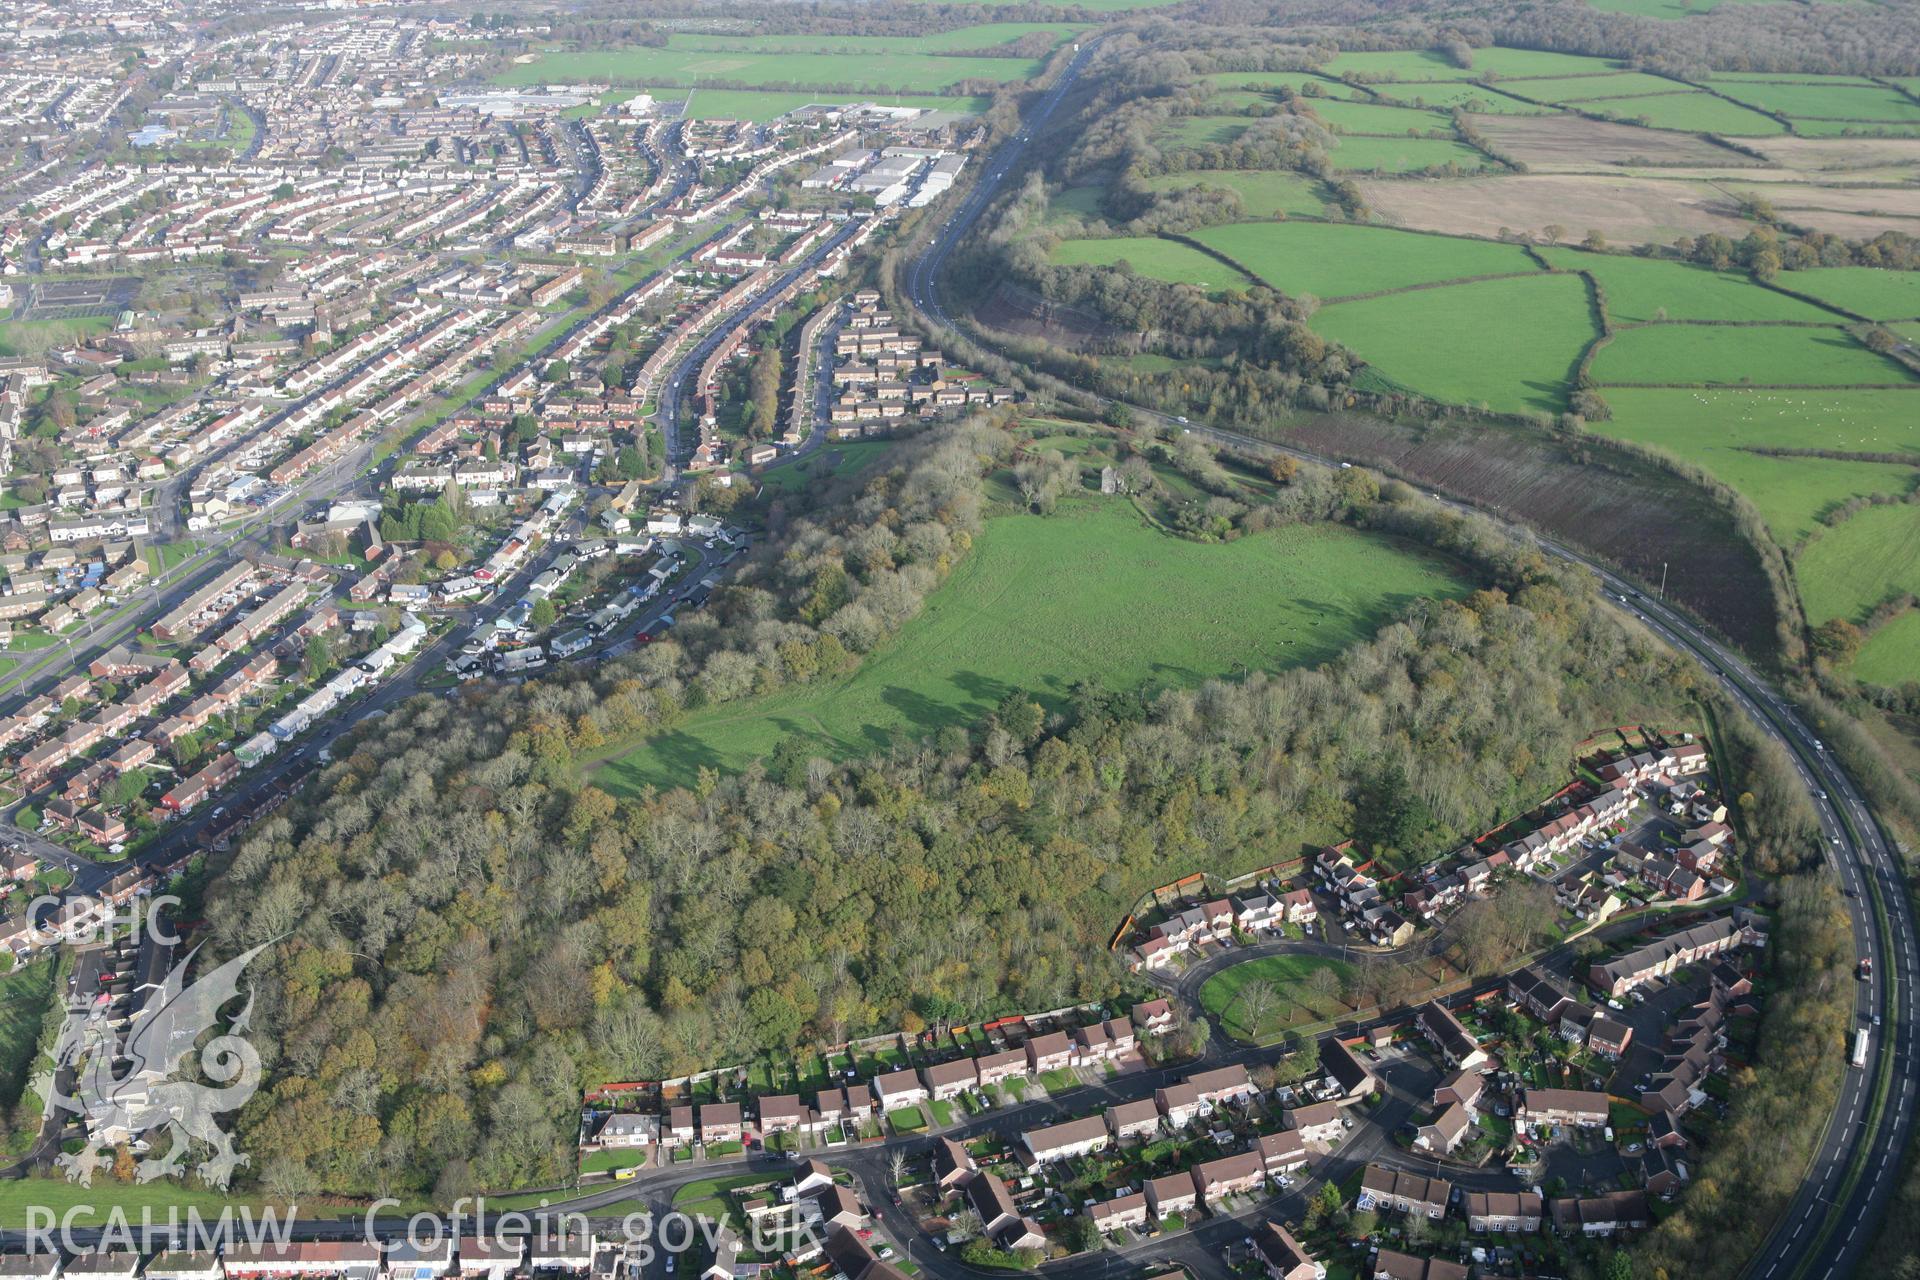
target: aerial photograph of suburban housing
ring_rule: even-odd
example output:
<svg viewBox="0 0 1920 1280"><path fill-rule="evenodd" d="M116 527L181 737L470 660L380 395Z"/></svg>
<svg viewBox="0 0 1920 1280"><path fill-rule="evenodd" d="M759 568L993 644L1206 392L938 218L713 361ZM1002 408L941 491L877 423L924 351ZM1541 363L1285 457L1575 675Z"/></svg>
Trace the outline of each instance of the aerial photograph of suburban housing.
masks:
<svg viewBox="0 0 1920 1280"><path fill-rule="evenodd" d="M1920 936L1920 0L13 0L0 7L0 1280L1850 1280L1920 1280Z"/></svg>

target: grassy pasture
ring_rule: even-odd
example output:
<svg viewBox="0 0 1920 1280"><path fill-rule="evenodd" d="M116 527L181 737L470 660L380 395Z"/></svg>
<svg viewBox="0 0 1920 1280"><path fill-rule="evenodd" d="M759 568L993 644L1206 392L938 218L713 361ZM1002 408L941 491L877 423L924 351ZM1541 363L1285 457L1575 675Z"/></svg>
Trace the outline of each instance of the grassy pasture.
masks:
<svg viewBox="0 0 1920 1280"><path fill-rule="evenodd" d="M1650 128L1751 137L1772 136L1785 132L1784 126L1769 116L1703 92L1678 91L1646 96L1597 101L1578 104L1582 109L1630 121L1643 121Z"/></svg>
<svg viewBox="0 0 1920 1280"><path fill-rule="evenodd" d="M1185 685L1247 665L1270 668L1322 663L1372 632L1420 596L1457 595L1469 586L1437 558L1339 526L1295 526L1218 545L1203 545L1156 533L1122 501L1088 498L1066 501L1054 516L1006 515L990 519L976 547L915 619L848 678L695 713L682 727L601 768L598 783L617 791L690 781L702 764L731 769L766 755L788 735L801 735L823 755L841 757L874 751L898 736L919 737L945 726L973 724L1016 689L1057 705L1077 680L1092 679L1112 688Z"/></svg>
<svg viewBox="0 0 1920 1280"><path fill-rule="evenodd" d="M1172 118L1156 135L1156 140L1169 147L1194 146L1231 143L1241 135L1253 121L1254 117L1228 115L1224 116L1189 116Z"/></svg>
<svg viewBox="0 0 1920 1280"><path fill-rule="evenodd" d="M1311 100L1313 111L1330 127L1339 133L1401 135L1411 132L1424 133L1436 131L1452 136L1452 125L1448 117L1440 112L1405 107L1336 100Z"/></svg>
<svg viewBox="0 0 1920 1280"><path fill-rule="evenodd" d="M1409 173L1453 165L1466 172L1499 167L1491 159L1464 143L1448 139L1348 136L1341 138L1331 157L1335 170L1350 172Z"/></svg>
<svg viewBox="0 0 1920 1280"><path fill-rule="evenodd" d="M1575 276L1541 274L1407 292L1328 306L1317 312L1311 324L1318 332L1351 348L1393 383L1450 403L1486 404L1497 410L1556 413L1565 409L1568 384L1582 351L1595 334L1585 284Z"/></svg>
<svg viewBox="0 0 1920 1280"><path fill-rule="evenodd" d="M1806 448L1868 453L1912 452L1920 467L1920 406L1907 391L1783 391L1610 388L1602 392L1613 410L1612 420L1591 427L1598 433L1656 446L1701 466L1754 501L1778 540L1791 545L1815 528L1817 514L1859 496L1905 492L1914 475L1910 469L1882 463L1762 455L1741 447Z"/></svg>
<svg viewBox="0 0 1920 1280"><path fill-rule="evenodd" d="M1825 533L1801 552L1797 565L1802 598L1809 621L1817 625L1838 616L1857 621L1891 592L1920 592L1920 507L1900 504L1868 507Z"/></svg>
<svg viewBox="0 0 1920 1280"><path fill-rule="evenodd" d="M951 57L903 52L861 54L717 52L692 49L634 47L545 53L529 63L514 65L495 79L499 84L522 85L614 80L655 85L692 86L706 80L740 81L753 86L825 85L854 92L942 88L972 79L1002 83L1033 78L1043 65L1033 59Z"/></svg>
<svg viewBox="0 0 1920 1280"><path fill-rule="evenodd" d="M1398 102L1447 110L1457 106L1477 113L1530 115L1549 113L1553 108L1523 101L1507 94L1477 84L1454 82L1449 83L1411 82L1378 86L1382 96Z"/></svg>
<svg viewBox="0 0 1920 1280"><path fill-rule="evenodd" d="M1801 117L1793 119L1793 128L1798 135L1809 138L1886 136L1893 137L1912 137L1920 133L1920 121L1886 122L1826 121Z"/></svg>
<svg viewBox="0 0 1920 1280"><path fill-rule="evenodd" d="M1320 68L1326 74L1337 77L1354 76L1366 81L1407 80L1467 80L1476 77L1475 69L1456 67L1445 55L1433 50L1408 50L1404 51L1357 51L1340 53Z"/></svg>
<svg viewBox="0 0 1920 1280"><path fill-rule="evenodd" d="M1505 48L1483 48L1475 50L1473 61L1476 74L1492 73L1502 78L1572 76L1620 71L1623 65L1615 61L1597 57L1533 50Z"/></svg>
<svg viewBox="0 0 1920 1280"><path fill-rule="evenodd" d="M1540 251L1555 267L1593 272L1604 290L1609 315L1616 324L1641 324L1663 318L1674 320L1791 321L1833 323L1839 318L1828 310L1756 284L1744 273L1720 272L1683 263L1557 248Z"/></svg>
<svg viewBox="0 0 1920 1280"><path fill-rule="evenodd" d="M1538 269L1520 246L1471 239L1422 235L1378 227L1333 223L1288 222L1263 224L1233 224L1199 230L1192 238L1227 255L1268 284L1289 294L1310 294L1327 299L1476 276L1532 271Z"/></svg>
<svg viewBox="0 0 1920 1280"><path fill-rule="evenodd" d="M1327 97L1352 98L1364 98L1364 94L1336 80L1310 72L1300 71L1278 72L1260 72L1249 71L1211 73L1202 77L1222 89L1243 89L1270 90L1289 88L1300 91L1310 84L1316 85Z"/></svg>
<svg viewBox="0 0 1920 1280"><path fill-rule="evenodd" d="M1872 635L1856 657L1852 670L1858 678L1876 684L1892 686L1920 678L1920 611L1911 610L1881 627Z"/></svg>
<svg viewBox="0 0 1920 1280"><path fill-rule="evenodd" d="M1503 89L1518 96L1552 103L1641 96L1684 90L1687 86L1667 78L1636 72L1543 79L1507 79L1500 82Z"/></svg>
<svg viewBox="0 0 1920 1280"><path fill-rule="evenodd" d="M1055 248L1051 260L1058 264L1108 266L1125 259L1139 275L1175 283L1187 283L1210 289L1245 286L1251 282L1246 277L1226 264L1187 245L1154 237L1119 237L1107 239L1064 240Z"/></svg>
<svg viewBox="0 0 1920 1280"><path fill-rule="evenodd" d="M1586 0L1590 6L1602 11L1669 20L1680 20L1694 15L1710 12L1723 3L1770 3L1774 0ZM1847 0L1817 0L1818 3L1843 3Z"/></svg>
<svg viewBox="0 0 1920 1280"><path fill-rule="evenodd" d="M1193 170L1156 176L1148 180L1148 185L1156 190L1177 189L1201 185L1231 189L1239 193L1245 213L1254 217L1272 217L1278 214L1318 216L1325 210L1318 181L1294 173L1268 170Z"/></svg>
<svg viewBox="0 0 1920 1280"><path fill-rule="evenodd" d="M1780 286L1814 297L1873 320L1894 320L1920 317L1920 273L1896 271L1869 267L1814 268L1783 273L1775 280Z"/></svg>
<svg viewBox="0 0 1920 1280"><path fill-rule="evenodd" d="M1100 186L1084 185L1065 188L1049 199L1048 220L1052 221L1060 217L1071 216L1086 219L1098 219L1102 217L1100 206L1104 195L1104 188Z"/></svg>
<svg viewBox="0 0 1920 1280"><path fill-rule="evenodd" d="M1621 331L1596 357L1591 368L1594 381L1601 384L1795 385L1904 384L1911 380L1898 363L1869 351L1840 328L1657 325ZM1912 407L1920 411L1920 399Z"/></svg>
<svg viewBox="0 0 1920 1280"><path fill-rule="evenodd" d="M1717 84L1720 92L1757 107L1787 116L1835 120L1920 122L1920 106L1891 88L1841 83L1767 83Z"/></svg>
<svg viewBox="0 0 1920 1280"><path fill-rule="evenodd" d="M756 53L922 53L935 54L956 51L992 49L1036 33L1049 34L1057 45L1088 29L1085 24L1000 22L982 24L916 36L856 36L801 34L736 36L703 34L676 34L669 37L667 49Z"/></svg>

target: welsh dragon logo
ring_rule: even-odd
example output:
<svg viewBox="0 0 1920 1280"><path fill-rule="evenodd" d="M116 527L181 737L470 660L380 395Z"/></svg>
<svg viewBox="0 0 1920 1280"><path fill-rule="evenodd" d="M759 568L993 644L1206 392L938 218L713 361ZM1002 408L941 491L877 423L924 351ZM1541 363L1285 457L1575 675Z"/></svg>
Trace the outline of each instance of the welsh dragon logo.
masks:
<svg viewBox="0 0 1920 1280"><path fill-rule="evenodd" d="M56 1158L69 1180L90 1186L94 1171L111 1163L115 1144L146 1134L150 1145L164 1130L172 1137L162 1157L140 1159L134 1172L139 1183L180 1173L194 1141L211 1148L211 1155L194 1169L209 1186L226 1189L236 1168L250 1162L220 1125L219 1115L242 1107L257 1089L262 1077L259 1055L246 1037L253 1005L252 992L224 1031L199 1045L200 1037L217 1026L221 1009L240 995L239 976L269 942L235 957L187 985L186 974L200 947L175 964L131 1022L124 1039L88 1010L84 999L69 1005L69 1015L54 1049L55 1074L41 1082L52 1107L81 1117L88 1134L85 1148ZM188 1056L198 1053L198 1074L212 1083L178 1077ZM62 1094L56 1082L71 1071L74 1093Z"/></svg>

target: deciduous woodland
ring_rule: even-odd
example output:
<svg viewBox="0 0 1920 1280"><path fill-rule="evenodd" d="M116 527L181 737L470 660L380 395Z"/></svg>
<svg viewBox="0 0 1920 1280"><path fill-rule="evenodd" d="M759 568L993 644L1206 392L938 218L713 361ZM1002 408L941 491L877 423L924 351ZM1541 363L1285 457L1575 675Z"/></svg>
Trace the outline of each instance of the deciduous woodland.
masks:
<svg viewBox="0 0 1920 1280"><path fill-rule="evenodd" d="M257 1149L277 1153L263 1175L276 1190L495 1187L559 1177L569 1161L580 1086L608 1078L651 1078L903 1024L933 998L976 1016L1113 993L1122 980L1101 946L1112 907L1170 874L1204 864L1259 865L1345 833L1431 851L1525 807L1563 778L1570 748L1593 728L1683 704L1695 694L1694 669L1621 628L1581 582L1474 522L1434 512L1404 492L1306 470L1281 491L1274 518L1341 520L1421 539L1471 564L1484 586L1463 603L1414 602L1403 619L1322 669L1218 682L1149 699L1089 686L1056 718L1017 694L985 726L842 767L796 758L620 802L582 781L575 765L611 738L670 725L681 707L849 661L965 548L981 475L998 450L993 429L969 425L929 433L833 519L795 519L733 592L764 615L745 626L652 651L595 675L413 702L365 732L305 803L262 824L232 859L207 909L225 947L277 938L257 1013L274 1078L244 1116Z"/></svg>

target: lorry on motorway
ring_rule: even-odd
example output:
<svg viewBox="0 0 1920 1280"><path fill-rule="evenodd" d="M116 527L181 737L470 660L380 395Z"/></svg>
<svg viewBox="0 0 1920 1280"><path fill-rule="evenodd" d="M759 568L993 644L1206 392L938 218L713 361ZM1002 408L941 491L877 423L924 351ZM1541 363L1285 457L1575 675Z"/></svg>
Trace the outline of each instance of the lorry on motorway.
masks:
<svg viewBox="0 0 1920 1280"><path fill-rule="evenodd" d="M1857 1030L1851 1061L1853 1068L1865 1069L1869 1042L1869 1032L1865 1028Z"/></svg>
<svg viewBox="0 0 1920 1280"><path fill-rule="evenodd" d="M1865 981L1871 979L1872 971L1872 957L1863 957L1859 963L1857 971L1858 979Z"/></svg>

